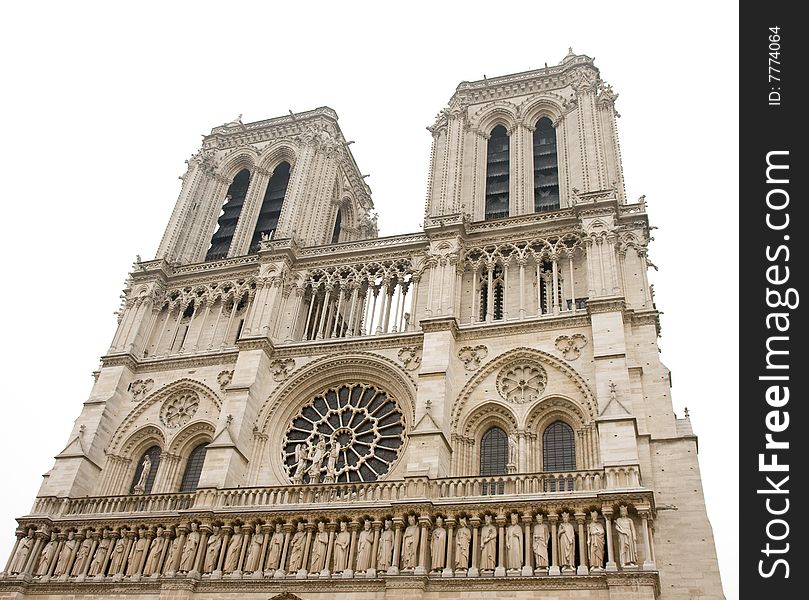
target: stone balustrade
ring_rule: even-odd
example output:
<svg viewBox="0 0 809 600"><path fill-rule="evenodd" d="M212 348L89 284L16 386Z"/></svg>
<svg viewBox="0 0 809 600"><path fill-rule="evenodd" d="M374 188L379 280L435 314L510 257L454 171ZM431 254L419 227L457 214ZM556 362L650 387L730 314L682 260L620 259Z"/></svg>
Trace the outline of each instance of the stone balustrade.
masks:
<svg viewBox="0 0 809 600"><path fill-rule="evenodd" d="M175 512L189 510L241 508L262 510L315 505L359 505L382 502L389 504L397 502L427 500L442 503L454 500L512 497L560 497L612 490L639 489L639 467L635 464L598 470L489 476L455 477L433 479L425 477L408 477L402 480L389 480L374 482L293 485L221 489L204 489L189 493L70 498L39 497L36 501L30 515L45 515L53 517Z"/></svg>

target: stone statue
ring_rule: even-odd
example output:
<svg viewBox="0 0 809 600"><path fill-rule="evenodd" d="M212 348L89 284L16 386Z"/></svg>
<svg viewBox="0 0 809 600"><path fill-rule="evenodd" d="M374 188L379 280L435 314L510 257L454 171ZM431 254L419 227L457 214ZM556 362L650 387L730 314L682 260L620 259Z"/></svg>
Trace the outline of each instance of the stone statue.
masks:
<svg viewBox="0 0 809 600"><path fill-rule="evenodd" d="M419 538L419 530L414 515L408 516L408 526L404 532L402 544L402 570L413 570L417 564L417 554Z"/></svg>
<svg viewBox="0 0 809 600"><path fill-rule="evenodd" d="M117 574L122 568L126 558L125 553L126 543L125 532L122 528L120 531L120 536L116 541L112 549L112 555L110 560L108 573L111 575Z"/></svg>
<svg viewBox="0 0 809 600"><path fill-rule="evenodd" d="M371 564L373 545L374 534L371 529L371 522L365 519L364 525L358 536L357 559L356 568L357 572L365 572L370 568Z"/></svg>
<svg viewBox="0 0 809 600"><path fill-rule="evenodd" d="M195 559L200 540L200 534L198 530L198 525L195 521L190 524L190 530L187 536L182 552L177 571L180 573L185 573L193 570L195 566Z"/></svg>
<svg viewBox="0 0 809 600"><path fill-rule="evenodd" d="M217 568L217 561L223 541L223 535L221 529L218 525L212 525L212 533L207 540L206 545L205 555L202 568L204 573L211 573Z"/></svg>
<svg viewBox="0 0 809 600"><path fill-rule="evenodd" d="M293 478L293 484L302 484L304 475L306 471L306 463L309 457L308 446L303 443L299 443L295 449L295 455L296 463Z"/></svg>
<svg viewBox="0 0 809 600"><path fill-rule="evenodd" d="M379 544L377 552L377 570L381 571L386 570L391 566L394 541L394 533L391 528L391 520L385 520L383 529L380 534Z"/></svg>
<svg viewBox="0 0 809 600"><path fill-rule="evenodd" d="M637 562L637 547L636 532L634 522L628 515L627 505L621 505L619 509L620 515L615 521L615 528L618 534L619 561L620 567L631 566L636 566Z"/></svg>
<svg viewBox="0 0 809 600"><path fill-rule="evenodd" d="M151 459L148 454L144 456L141 468L141 472L138 480L132 491L136 494L144 494L148 477L151 470L152 464Z"/></svg>
<svg viewBox="0 0 809 600"><path fill-rule="evenodd" d="M507 567L510 570L518 570L522 567L523 549L523 532L519 522L519 517L517 513L511 513L511 524L506 528L505 537L506 553L508 558Z"/></svg>
<svg viewBox="0 0 809 600"><path fill-rule="evenodd" d="M52 532L49 542L46 544L41 553L38 565L35 571L35 575L41 576L47 574L50 564L57 547L58 543L56 539L56 534Z"/></svg>
<svg viewBox="0 0 809 600"><path fill-rule="evenodd" d="M88 576L97 576L102 574L101 571L103 567L111 542L108 531L105 530L103 533L90 564L88 571Z"/></svg>
<svg viewBox="0 0 809 600"><path fill-rule="evenodd" d="M435 526L432 532L430 545L431 553L431 571L439 571L443 569L445 565L447 534L446 530L443 525L443 517L437 516L435 520Z"/></svg>
<svg viewBox="0 0 809 600"><path fill-rule="evenodd" d="M280 567L280 559L283 548L284 538L283 527L281 523L276 523L275 530L269 542L267 569L276 570Z"/></svg>
<svg viewBox="0 0 809 600"><path fill-rule="evenodd" d="M455 570L467 570L469 566L469 553L471 538L471 531L467 525L466 517L459 518L459 526L456 532L455 549Z"/></svg>
<svg viewBox="0 0 809 600"><path fill-rule="evenodd" d="M591 520L587 527L587 543L589 563L592 569L601 569L604 561L605 535L605 530L598 519L598 511L591 511Z"/></svg>
<svg viewBox="0 0 809 600"><path fill-rule="evenodd" d="M326 477L324 482L328 483L332 483L336 481L336 463L338 459L341 448L340 441L334 440L332 444L328 455L326 471Z"/></svg>
<svg viewBox="0 0 809 600"><path fill-rule="evenodd" d="M260 559L265 536L261 525L256 525L255 533L252 535L244 562L243 573L251 573L261 570Z"/></svg>
<svg viewBox="0 0 809 600"><path fill-rule="evenodd" d="M143 571L144 576L148 577L160 573L160 559L167 540L163 536L163 528L158 526L155 536L150 545Z"/></svg>
<svg viewBox="0 0 809 600"><path fill-rule="evenodd" d="M13 574L21 573L25 568L34 540L33 533L30 529L28 535L20 540L15 553L9 570Z"/></svg>
<svg viewBox="0 0 809 600"><path fill-rule="evenodd" d="M558 534L559 540L559 559L561 567L575 568L575 531L573 526L569 520L569 513L563 512Z"/></svg>
<svg viewBox="0 0 809 600"><path fill-rule="evenodd" d="M180 544L180 537L176 535L176 527L173 531L174 535L168 550L164 565L164 572L170 571L173 563L174 557L181 551Z"/></svg>
<svg viewBox="0 0 809 600"><path fill-rule="evenodd" d="M516 437L513 433L508 436L508 460L509 464L516 466L518 461L518 445Z"/></svg>
<svg viewBox="0 0 809 600"><path fill-rule="evenodd" d="M303 562L304 546L306 535L303 522L298 522L296 532L293 537L290 544L290 552L288 568L289 573L295 573L303 567Z"/></svg>
<svg viewBox="0 0 809 600"><path fill-rule="evenodd" d="M344 571L348 568L348 556L350 540L350 534L347 530L347 525L345 521L341 521L340 524L340 530L335 539L334 546L334 572L336 573Z"/></svg>
<svg viewBox="0 0 809 600"><path fill-rule="evenodd" d="M317 531L314 536L313 543L311 551L311 555L309 573L319 572L325 569L326 554L328 546L329 536L325 529L325 524L322 520L317 523Z"/></svg>
<svg viewBox="0 0 809 600"><path fill-rule="evenodd" d="M223 567L223 571L227 573L232 573L238 569L240 556L243 542L243 535L239 526L237 524L234 528L234 532L230 539L225 558Z"/></svg>
<svg viewBox="0 0 809 600"><path fill-rule="evenodd" d="M495 567L496 563L497 530L492 523L492 517L488 513L484 518L484 524L481 529L480 534L481 539L480 546L481 551L480 560L480 571L493 571Z"/></svg>
<svg viewBox="0 0 809 600"><path fill-rule="evenodd" d="M93 540L88 536L80 543L70 575L75 577L81 575L92 545Z"/></svg>
<svg viewBox="0 0 809 600"><path fill-rule="evenodd" d="M325 453L325 438L321 435L315 447L308 447L308 454L312 462L311 463L308 469L309 483L320 483L320 477L321 463Z"/></svg>
<svg viewBox="0 0 809 600"><path fill-rule="evenodd" d="M54 571L54 575L68 574L70 566L69 562L72 556L73 549L77 546L77 542L74 537L74 532L70 531L57 560L56 567Z"/></svg>
<svg viewBox="0 0 809 600"><path fill-rule="evenodd" d="M145 536L145 530L141 528L138 532L138 536L133 545L130 555L126 573L127 576L131 576L136 573L149 545L149 540Z"/></svg>
<svg viewBox="0 0 809 600"><path fill-rule="evenodd" d="M537 514L532 536L532 548L534 555L536 568L546 568L549 566L548 553L549 530L547 524L543 523L543 514Z"/></svg>

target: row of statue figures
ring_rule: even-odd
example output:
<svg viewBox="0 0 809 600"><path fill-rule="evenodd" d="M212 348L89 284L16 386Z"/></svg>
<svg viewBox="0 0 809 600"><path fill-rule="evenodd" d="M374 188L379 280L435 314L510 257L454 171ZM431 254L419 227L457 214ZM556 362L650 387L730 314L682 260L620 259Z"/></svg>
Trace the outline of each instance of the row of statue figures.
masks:
<svg viewBox="0 0 809 600"><path fill-rule="evenodd" d="M111 577L115 579L209 574L212 578L229 577L341 577L431 573L446 576L463 576L597 573L605 569L614 571L609 517L604 525L597 511L591 511L589 521L578 515L579 534L566 511L553 518L550 529L542 514L497 516L447 518L409 515L405 524L404 519L356 522L307 522L224 526L191 524L187 526L91 531L46 534L43 530L21 533L5 571L5 576L34 577L41 581ZM619 565L623 569L637 568L636 526L624 505L613 524Z"/></svg>

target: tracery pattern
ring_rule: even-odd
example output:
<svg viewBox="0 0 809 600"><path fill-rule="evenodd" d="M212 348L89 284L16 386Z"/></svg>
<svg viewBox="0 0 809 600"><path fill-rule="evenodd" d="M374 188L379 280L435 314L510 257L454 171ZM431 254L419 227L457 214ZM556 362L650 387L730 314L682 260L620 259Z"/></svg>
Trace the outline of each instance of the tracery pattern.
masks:
<svg viewBox="0 0 809 600"><path fill-rule="evenodd" d="M170 397L164 403L160 412L160 418L164 425L169 428L176 428L185 424L195 415L199 406L199 396L193 391L187 390Z"/></svg>
<svg viewBox="0 0 809 600"><path fill-rule="evenodd" d="M316 483L321 481L321 475L325 474L324 482L374 481L386 474L398 457L404 440L404 418L398 403L384 391L363 383L330 389L315 397L293 420L287 431L282 452L282 460L291 480L301 476L303 482Z"/></svg>

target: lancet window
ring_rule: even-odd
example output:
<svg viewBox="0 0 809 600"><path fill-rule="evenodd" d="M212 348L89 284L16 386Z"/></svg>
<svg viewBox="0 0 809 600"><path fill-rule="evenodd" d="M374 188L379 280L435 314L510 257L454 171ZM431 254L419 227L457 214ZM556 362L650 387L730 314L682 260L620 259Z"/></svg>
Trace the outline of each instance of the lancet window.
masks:
<svg viewBox="0 0 809 600"><path fill-rule="evenodd" d="M533 155L534 163L533 167L534 183L534 212L539 212L558 209L560 205L559 180L557 151L556 132L551 121L548 117L541 117L537 123L533 135Z"/></svg>
<svg viewBox="0 0 809 600"><path fill-rule="evenodd" d="M506 128L498 124L491 132L487 145L486 185L485 196L485 219L487 220L505 217L509 216L509 163L510 141Z"/></svg>
<svg viewBox="0 0 809 600"><path fill-rule="evenodd" d="M191 492L196 490L199 482L205 458L208 442L206 442L196 446L191 452L187 461L180 488L180 492Z"/></svg>
<svg viewBox="0 0 809 600"><path fill-rule="evenodd" d="M290 164L284 160L274 170L266 189L259 214L257 223L250 244L250 253L258 252L262 236L273 237L277 227L290 177Z"/></svg>
<svg viewBox="0 0 809 600"><path fill-rule="evenodd" d="M151 493L161 456L161 448L155 445L145 451L138 461L134 476L131 483L129 491L130 494L147 494Z"/></svg>
<svg viewBox="0 0 809 600"><path fill-rule="evenodd" d="M242 169L234 178L228 189L222 211L219 217L216 228L211 239L211 244L206 254L205 261L222 259L226 257L229 251L233 236L244 202L250 182L251 174L248 169Z"/></svg>

